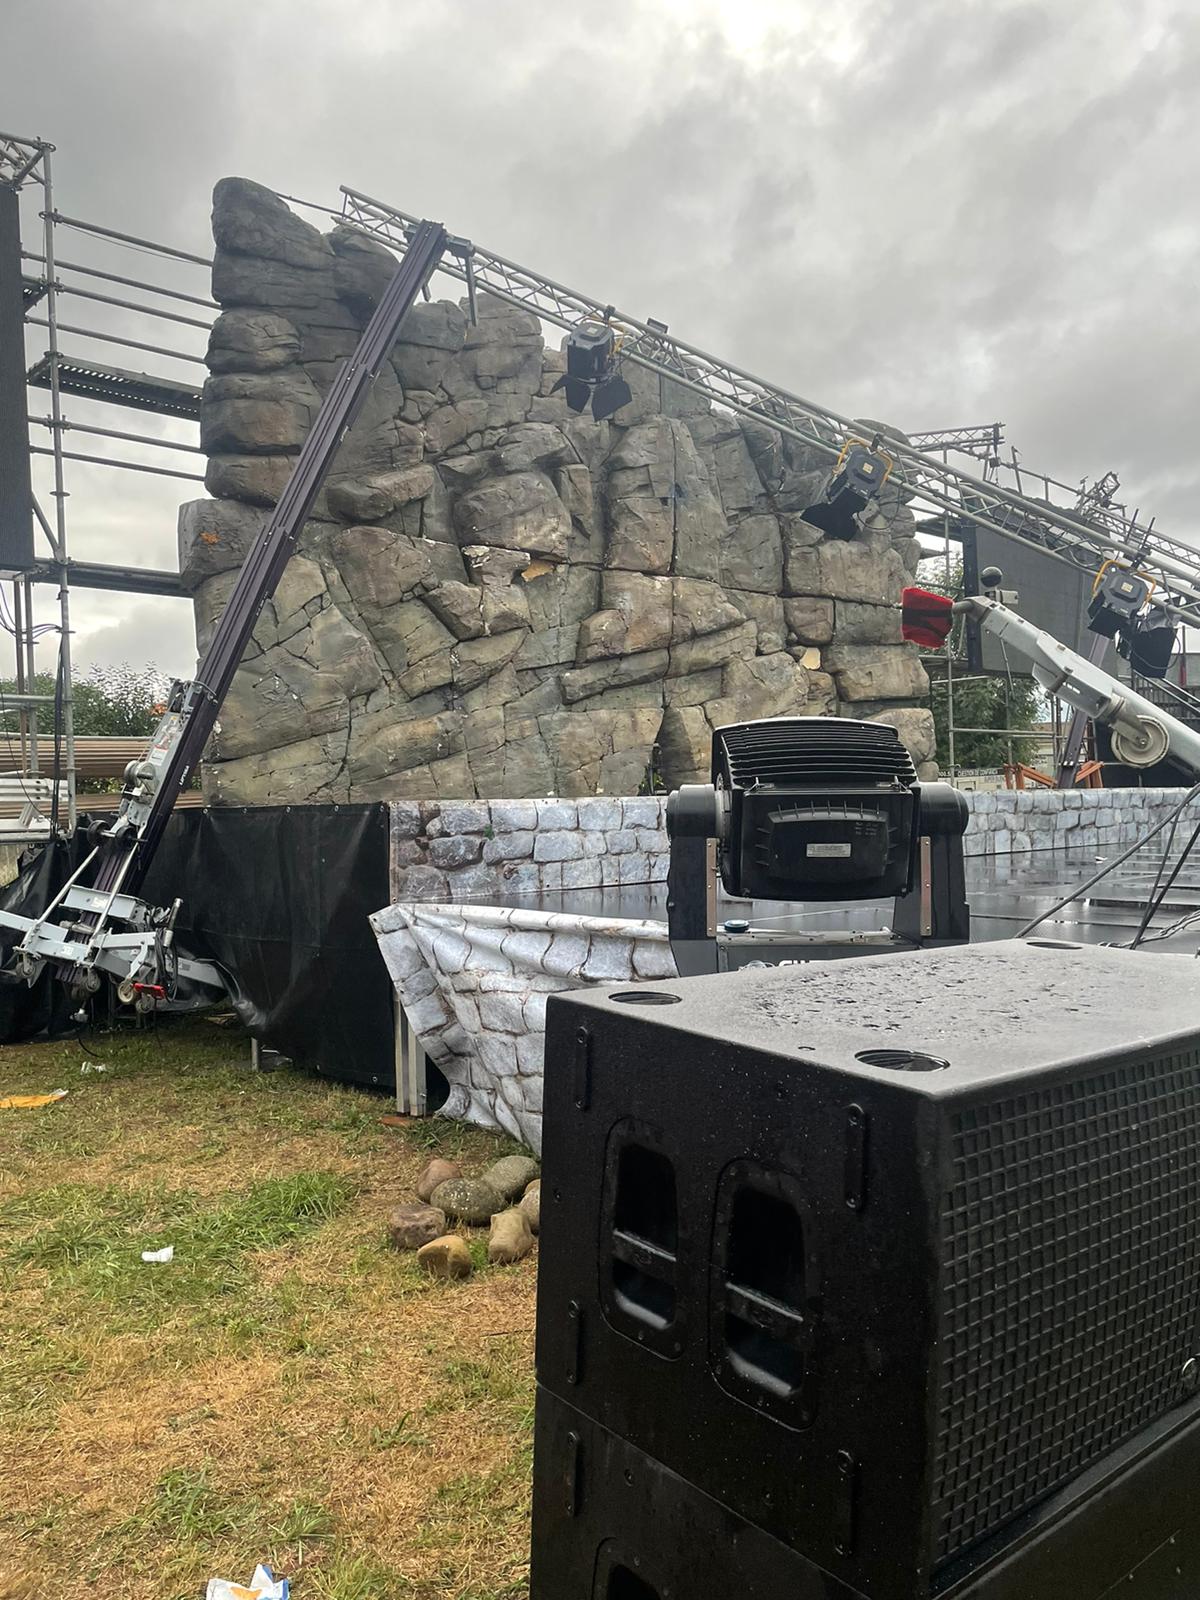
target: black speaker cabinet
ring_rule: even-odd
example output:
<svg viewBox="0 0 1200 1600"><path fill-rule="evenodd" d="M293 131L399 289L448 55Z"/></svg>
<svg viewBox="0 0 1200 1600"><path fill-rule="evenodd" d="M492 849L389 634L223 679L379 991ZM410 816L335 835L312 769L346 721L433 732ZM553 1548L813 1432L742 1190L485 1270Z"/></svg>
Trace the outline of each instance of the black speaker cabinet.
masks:
<svg viewBox="0 0 1200 1600"><path fill-rule="evenodd" d="M530 1600L861 1600L861 1594L698 1490L694 1485L545 1390L538 1389ZM1093 1473L1089 1491L1055 1520L1027 1530L990 1569L939 1591L940 1600L1194 1600L1200 1589L1200 1519L1195 1516L1195 1486L1200 1467L1200 1429L1193 1428L1161 1445L1148 1460L1122 1471Z"/></svg>
<svg viewBox="0 0 1200 1600"><path fill-rule="evenodd" d="M1193 1452L1200 1414L1200 983L1192 960L1029 940L738 973L551 998L548 1015L538 1333L538 1380L548 1390L867 1600L924 1600L1003 1563L1013 1544L1067 1522L1118 1466L1156 1494L1179 1488L1153 1482L1173 1438ZM1193 1468L1187 1490L1200 1512L1200 1485Z"/></svg>
<svg viewBox="0 0 1200 1600"><path fill-rule="evenodd" d="M727 1509L683 1478L541 1388L536 1409L533 1539L530 1600L757 1600L857 1600L853 1590L823 1573L798 1553Z"/></svg>
<svg viewBox="0 0 1200 1600"><path fill-rule="evenodd" d="M17 191L0 182L0 577L11 577L30 570L36 565L33 530L33 509L30 472L29 403L26 391L25 351L19 199Z"/></svg>

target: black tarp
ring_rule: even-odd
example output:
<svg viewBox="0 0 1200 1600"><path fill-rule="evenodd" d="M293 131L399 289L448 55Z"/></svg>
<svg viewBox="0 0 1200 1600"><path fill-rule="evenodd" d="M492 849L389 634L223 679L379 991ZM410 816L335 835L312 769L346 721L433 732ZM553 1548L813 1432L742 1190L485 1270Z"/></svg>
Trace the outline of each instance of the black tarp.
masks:
<svg viewBox="0 0 1200 1600"><path fill-rule="evenodd" d="M196 809L175 812L144 884L142 897L159 906L181 899L176 938L187 954L217 962L230 977L234 1006L252 1033L267 1045L334 1078L385 1086L394 1083L394 1032L391 985L367 918L388 902L388 812L383 803L366 805ZM33 991L7 986L0 990L0 1040L27 1038L58 1021L63 1026L69 1009L62 987L43 977ZM9 910L40 905L61 882L79 847L60 846L37 853L1 901Z"/></svg>
<svg viewBox="0 0 1200 1600"><path fill-rule="evenodd" d="M22 981L12 980L0 981L0 1043L20 1042L43 1034L58 1035L73 1028L69 1015L76 1009L65 986L44 971L31 987ZM82 859L87 847L81 827L72 840L29 847L22 856L17 876L0 891L0 907L32 918L42 912ZM9 951L21 936L17 931L0 929L0 952L6 965Z"/></svg>

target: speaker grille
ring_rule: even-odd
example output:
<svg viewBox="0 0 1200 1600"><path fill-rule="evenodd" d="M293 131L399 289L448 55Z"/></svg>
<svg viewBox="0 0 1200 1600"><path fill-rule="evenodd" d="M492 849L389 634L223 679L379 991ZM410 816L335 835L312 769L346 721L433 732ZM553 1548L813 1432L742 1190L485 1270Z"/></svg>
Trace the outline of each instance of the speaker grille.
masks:
<svg viewBox="0 0 1200 1600"><path fill-rule="evenodd" d="M934 1558L942 1563L993 1532L1189 1396L1183 1367L1200 1353L1200 1192L1195 1176L1200 1144L1200 1057L1189 1052L1142 1062L960 1112L951 1121L952 1178L942 1212L943 1257L933 1518Z"/></svg>

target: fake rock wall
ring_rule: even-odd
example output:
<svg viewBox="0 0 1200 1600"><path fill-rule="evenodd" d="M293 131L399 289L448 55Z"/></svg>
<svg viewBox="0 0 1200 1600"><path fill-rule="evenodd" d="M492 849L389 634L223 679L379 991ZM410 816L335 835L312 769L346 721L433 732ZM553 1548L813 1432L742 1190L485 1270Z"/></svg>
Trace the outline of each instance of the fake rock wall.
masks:
<svg viewBox="0 0 1200 1600"><path fill-rule="evenodd" d="M481 296L477 326L450 300L418 304L339 457L275 597L264 610L209 749L204 782L211 803L248 803L637 793L655 756L666 786L707 779L712 726L779 713L882 715L895 722L920 764L933 755L930 713L913 707L929 687L915 650L900 642L898 598L918 559L911 512L894 493L856 541L832 542L799 516L824 483L826 461L629 363L633 402L607 423L573 416L551 388L564 367L531 314ZM215 188L213 294L223 309L212 331L200 421L210 497L180 508L180 567L193 598L202 649L342 359L349 354L396 261L382 246L338 226L325 236L260 185L226 178Z"/></svg>

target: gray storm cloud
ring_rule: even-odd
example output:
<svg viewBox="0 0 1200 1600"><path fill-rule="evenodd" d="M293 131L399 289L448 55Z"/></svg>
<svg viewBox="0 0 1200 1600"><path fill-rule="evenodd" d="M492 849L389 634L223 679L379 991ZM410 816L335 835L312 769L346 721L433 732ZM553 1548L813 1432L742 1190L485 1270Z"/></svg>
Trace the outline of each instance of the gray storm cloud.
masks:
<svg viewBox="0 0 1200 1600"><path fill-rule="evenodd" d="M858 0L831 10L815 3L517 2L214 4L198 7L7 0L3 18L3 124L55 140L61 209L203 251L212 182L231 172L331 204L341 181L383 196L638 314L663 317L678 334L845 413L886 416L912 428L1001 419L1027 462L1070 481L1116 468L1128 495L1168 533L1200 542L1200 483L1191 426L1200 404L1195 284L1200 228L1192 199L1200 186L1200 24L1194 7L1151 0L1058 0L1053 6L976 0ZM172 541L171 489L154 497L110 476L98 533L80 532L75 553L108 560L124 536L133 559L159 562ZM106 597L103 612L80 600L80 644L111 649L117 603ZM180 631L150 626L144 601L127 603L120 654L131 658L140 626L157 649Z"/></svg>

